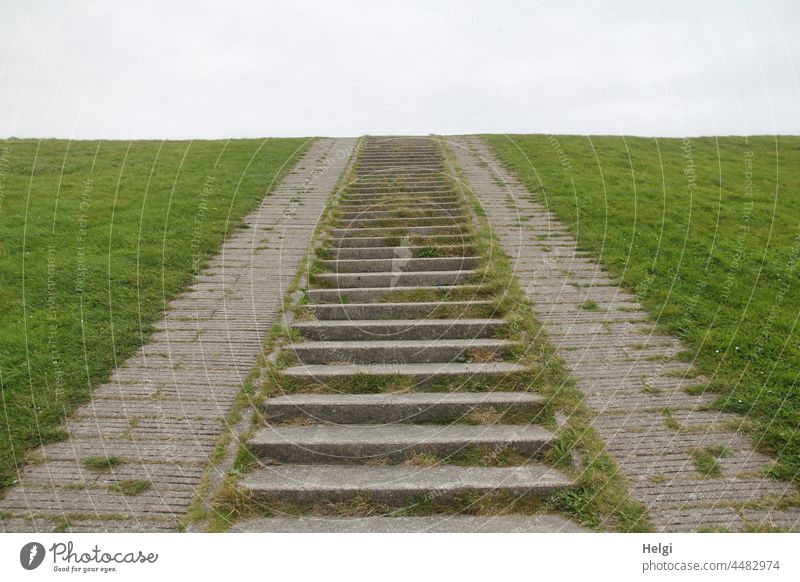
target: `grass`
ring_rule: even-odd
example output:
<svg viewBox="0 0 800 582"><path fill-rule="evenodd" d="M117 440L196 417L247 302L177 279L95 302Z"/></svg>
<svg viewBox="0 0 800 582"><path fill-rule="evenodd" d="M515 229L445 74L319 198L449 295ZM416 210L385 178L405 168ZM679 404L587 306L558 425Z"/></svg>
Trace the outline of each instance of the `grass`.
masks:
<svg viewBox="0 0 800 582"><path fill-rule="evenodd" d="M728 455L728 450L723 446L710 446L708 447L697 448L692 451L692 459L696 470L705 477L718 477L722 475L722 470L718 460Z"/></svg>
<svg viewBox="0 0 800 582"><path fill-rule="evenodd" d="M634 291L665 330L682 338L693 352L692 359L719 395L718 408L747 416L760 449L777 456L776 476L800 482L800 400L800 337L797 326L800 309L800 195L800 137L752 137L668 139L523 135L506 137L487 136L498 155L519 176L526 186L572 229L582 248L590 249L623 284Z"/></svg>
<svg viewBox="0 0 800 582"><path fill-rule="evenodd" d="M126 496L136 496L152 489L152 482L145 480L123 480L112 484L109 488L111 491L115 491L121 493Z"/></svg>
<svg viewBox="0 0 800 582"><path fill-rule="evenodd" d="M152 141L112 142L9 139L0 142L0 265L0 423L0 488L13 482L32 447L63 438L62 420L88 399L93 387L108 378L109 371L147 341L151 325L172 298L181 291L247 213L252 210L304 147L305 139L156 142Z"/></svg>
<svg viewBox="0 0 800 582"><path fill-rule="evenodd" d="M113 468L124 464L124 460L115 456L93 456L85 459L82 463L86 469L97 472L104 472L112 470Z"/></svg>

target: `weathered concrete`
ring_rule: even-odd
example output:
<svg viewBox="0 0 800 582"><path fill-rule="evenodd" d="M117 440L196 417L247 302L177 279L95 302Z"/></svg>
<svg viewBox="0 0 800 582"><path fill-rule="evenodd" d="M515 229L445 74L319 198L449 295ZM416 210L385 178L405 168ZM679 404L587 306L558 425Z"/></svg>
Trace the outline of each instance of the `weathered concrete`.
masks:
<svg viewBox="0 0 800 582"><path fill-rule="evenodd" d="M355 139L322 139L315 141L287 176L244 221L246 228L231 234L219 252L187 291L171 303L151 342L112 373L111 381L95 388L93 402L79 409L66 426L69 438L36 451L42 462L22 469L19 483L7 491L0 503L0 531L50 531L57 527L71 531L174 531L193 498L232 402L262 350L263 339L274 322L285 293L310 242L311 234L353 150ZM150 482L150 489L136 496L126 496L112 488L117 482L134 479ZM115 457L121 463L102 473L85 468L84 461L94 457Z"/></svg>
<svg viewBox="0 0 800 582"><path fill-rule="evenodd" d="M296 501L333 502L363 496L391 505L404 505L426 496L443 500L452 499L465 494L486 494L500 492L518 495L549 497L572 486L572 481L557 470L539 465L527 465L515 467L477 467L443 466L419 468L403 466L325 465L280 465L260 470L244 478L240 484L255 497L267 496Z"/></svg>
<svg viewBox="0 0 800 582"><path fill-rule="evenodd" d="M341 288L395 286L393 287L424 286L429 285L433 286L454 285L468 282L475 272L470 269L448 271L402 271L394 272L390 271L373 273L325 273L316 275L317 279L329 286Z"/></svg>
<svg viewBox="0 0 800 582"><path fill-rule="evenodd" d="M362 257L354 260L341 259L337 260L321 261L322 265L335 273L342 273L391 272L396 269L402 268L407 271L443 271L473 269L478 265L480 258L466 256L434 258L408 258L407 248L396 248L394 257L379 259L366 259Z"/></svg>
<svg viewBox="0 0 800 582"><path fill-rule="evenodd" d="M426 340L467 338L490 338L507 327L506 321L499 318L492 319L455 319L421 320L416 319L400 320L324 320L296 323L293 328L301 333L303 337L317 341L332 341L399 340Z"/></svg>
<svg viewBox="0 0 800 582"><path fill-rule="evenodd" d="M244 533L438 533L582 533L587 531L561 516L548 514L534 515L471 516L442 514L438 515L418 517L377 517L336 519L332 518L265 518L246 521L232 528L231 532Z"/></svg>
<svg viewBox="0 0 800 582"><path fill-rule="evenodd" d="M474 350L481 350L485 354L500 355L507 354L512 347L519 346L517 342L501 339L472 338L468 339L437 339L428 340L403 340L397 339L375 340L329 341L311 341L290 343L285 349L293 353L303 364L350 363L360 363L365 364L390 362L397 363L431 363L456 361L463 357L467 359Z"/></svg>
<svg viewBox="0 0 800 582"><path fill-rule="evenodd" d="M754 519L746 504L773 504L782 497L797 492L794 486L762 476L773 462L754 450L748 438L729 427L742 421L734 415L698 410L714 403L715 395L702 393L703 382L691 365L676 358L683 346L679 340L655 331L646 312L633 294L617 286L611 276L586 253L576 252L577 244L567 228L503 166L479 137L452 138L451 147L467 183L483 206L501 244L512 261L517 278L534 305L543 325L586 396L586 402L597 414L594 424L631 484L632 496L649 508L655 525L662 531L689 531L716 527L740 530L755 522L768 523L770 518ZM718 460L723 476L710 478L699 472L692 461L692 450L711 446L727 446L727 454ZM796 512L779 521L785 529L800 529ZM586 300L595 300L599 308L589 311L581 307Z"/></svg>
<svg viewBox="0 0 800 582"><path fill-rule="evenodd" d="M324 424L308 426L281 426L262 429L248 441L249 447L257 454L282 462L304 464L320 463L331 464L343 464L366 463L383 458L395 461L401 461L419 454L429 454L445 457L450 457L465 453L469 448L481 446L496 450L513 449L529 458L538 457L554 444L555 436L549 431L537 426L499 425L481 426L459 425L417 425L401 424L379 425L334 425Z"/></svg>
<svg viewBox="0 0 800 582"><path fill-rule="evenodd" d="M446 376L462 377L487 376L492 376L500 374L512 374L528 370L519 364L507 362L465 363L448 363L406 364L357 364L335 365L305 365L288 368L282 373L291 377L323 380L333 378L339 378L357 375L384 376L392 376L399 375L412 377L419 384Z"/></svg>
<svg viewBox="0 0 800 582"><path fill-rule="evenodd" d="M487 301L442 301L438 302L410 302L358 303L336 304L332 303L320 304L310 304L304 307L319 319L324 320L364 320L368 319L377 320L408 318L431 318L446 307L448 315L459 311L465 312L473 308L491 308L493 304Z"/></svg>
<svg viewBox="0 0 800 582"><path fill-rule="evenodd" d="M321 422L341 424L353 424L417 422L427 422L458 419L480 411L504 411L513 407L514 411L529 413L539 410L544 405L544 398L535 394L520 392L503 392L493 391L485 393L464 393L454 392L432 393L372 394L295 394L266 399L261 408L271 421L277 421L304 418Z"/></svg>

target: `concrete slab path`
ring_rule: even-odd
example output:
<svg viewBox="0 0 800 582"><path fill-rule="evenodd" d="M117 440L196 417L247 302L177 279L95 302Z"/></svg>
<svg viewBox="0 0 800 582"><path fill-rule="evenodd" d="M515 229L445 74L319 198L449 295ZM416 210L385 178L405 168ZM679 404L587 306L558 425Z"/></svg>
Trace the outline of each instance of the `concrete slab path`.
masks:
<svg viewBox="0 0 800 582"><path fill-rule="evenodd" d="M179 528L179 521L191 503L234 400L261 353L263 341L280 310L283 298L308 248L313 231L356 145L356 139L316 139L283 180L244 221L246 227L231 234L217 255L184 294L172 302L147 344L114 371L110 381L95 388L92 401L78 410L66 427L69 438L36 451L41 462L22 469L19 483L7 491L0 503L0 531L171 531ZM117 458L118 463L101 472L85 466L87 458ZM135 495L126 495L117 489L135 481L145 490Z"/></svg>
<svg viewBox="0 0 800 582"><path fill-rule="evenodd" d="M753 449L749 436L737 429L743 418L711 409L717 395L703 392L704 380L690 364L676 357L684 348L679 339L660 333L634 295L616 285L607 271L579 247L570 230L498 160L486 143L479 137L469 136L448 139L466 182L482 204L500 242L514 264L516 276L532 302L546 330L577 381L589 407L597 413L594 425L629 481L632 495L646 506L658 531L692 531L706 529L740 530L767 527L800 530L800 509L781 507L781 499L796 492L793 485L763 476L774 461ZM710 477L698 471L693 456L699 451L726 451L717 460L721 475ZM587 300L596 303L596 308L584 309Z"/></svg>

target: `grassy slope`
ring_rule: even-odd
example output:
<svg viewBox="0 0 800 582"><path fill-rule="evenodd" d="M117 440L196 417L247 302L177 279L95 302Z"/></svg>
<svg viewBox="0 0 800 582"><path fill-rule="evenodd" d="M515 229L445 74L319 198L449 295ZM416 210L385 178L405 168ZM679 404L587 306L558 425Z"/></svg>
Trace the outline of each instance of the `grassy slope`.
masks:
<svg viewBox="0 0 800 582"><path fill-rule="evenodd" d="M670 331L684 338L696 355L696 362L720 392L720 407L746 415L761 446L777 455L781 477L798 479L800 468L800 334L798 327L800 303L800 137L664 139L524 135L488 137L498 154L575 232L581 244L590 249L629 287L635 289L654 317Z"/></svg>
<svg viewBox="0 0 800 582"><path fill-rule="evenodd" d="M0 141L0 384L0 487L11 482L25 452L35 445L60 438L62 418L88 399L91 387L108 376L110 370L146 340L150 323L159 316L168 301L190 281L195 270L219 247L227 231L238 228L240 219L254 208L271 186L274 178L287 169L306 141L299 139L187 142L84 142L16 140Z"/></svg>

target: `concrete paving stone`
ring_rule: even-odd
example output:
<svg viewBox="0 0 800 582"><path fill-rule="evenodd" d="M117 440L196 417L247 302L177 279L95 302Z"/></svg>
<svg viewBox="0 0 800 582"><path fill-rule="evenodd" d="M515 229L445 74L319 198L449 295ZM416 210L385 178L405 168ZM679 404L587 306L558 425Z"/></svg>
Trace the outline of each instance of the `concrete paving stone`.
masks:
<svg viewBox="0 0 800 582"><path fill-rule="evenodd" d="M69 519L69 531L75 533L163 533L178 532L181 530L174 520L136 519L118 520L120 519L96 520L75 520Z"/></svg>
<svg viewBox="0 0 800 582"><path fill-rule="evenodd" d="M659 531L670 532L683 532L721 529L735 531L741 531L745 525L734 509L727 507L700 507L689 510L656 510L651 512L651 518Z"/></svg>
<svg viewBox="0 0 800 582"><path fill-rule="evenodd" d="M197 401L153 400L120 400L98 399L82 407L74 415L79 418L101 418L105 417L126 418L140 418L144 417L157 418L199 418L214 419L223 417L228 411L231 406L225 406L220 402Z"/></svg>
<svg viewBox="0 0 800 582"><path fill-rule="evenodd" d="M793 490L793 485L763 478L741 478L729 477L725 478L687 480L674 480L661 484L638 482L632 484L631 489L636 497L652 507L686 508L696 505L709 506L755 502L766 496L785 496Z"/></svg>
<svg viewBox="0 0 800 582"><path fill-rule="evenodd" d="M771 528L796 532L800 531L800 508L793 507L784 509L742 509L741 514L744 521L752 528Z"/></svg>
<svg viewBox="0 0 800 582"><path fill-rule="evenodd" d="M21 483L9 489L2 503L24 513L123 513L132 519L123 522L85 521L73 524L74 532L108 528L112 531L157 531L177 529L177 521L191 501L223 425L221 421L261 351L261 344L282 304L283 294L307 248L316 223L349 157L337 154L353 149L354 139L316 139L286 178L245 221L251 228L232 234L199 277L193 288L170 303L163 318L154 323L155 334L140 352L112 372L112 380L98 387L97 400L81 408L66 427L71 439L39 449L47 463L24 470ZM43 471L55 469L46 475L47 483L56 484L59 474L67 486L84 477L79 463L88 456L119 456L131 462L115 468L115 474L151 475L156 489L130 498L101 489L87 491L59 488L39 489L25 482L42 483ZM38 523L18 516L13 523L0 522L0 530L35 528ZM166 522L141 519L152 514L170 515Z"/></svg>
<svg viewBox="0 0 800 582"><path fill-rule="evenodd" d="M117 438L125 436L131 436L138 439L190 438L214 437L220 433L221 419L171 418L123 417L107 417L101 418L86 417L74 419L66 428L69 435L74 438L80 436L99 438Z"/></svg>
<svg viewBox="0 0 800 582"><path fill-rule="evenodd" d="M81 463L61 460L29 466L24 469L22 476L27 485L64 485L83 484L97 486L103 486L125 480L146 480L152 482L156 490L163 488L194 489L203 473L203 467L177 462L128 462L115 466L108 471L99 472L85 468Z"/></svg>
<svg viewBox="0 0 800 582"><path fill-rule="evenodd" d="M179 517L184 513L193 499L194 491L147 491L136 496L129 496L107 489L64 489L56 487L43 488L33 487L16 487L0 501L0 510L7 511L19 516L30 516L63 515L71 513L114 514L128 517L133 516L164 515Z"/></svg>
<svg viewBox="0 0 800 582"><path fill-rule="evenodd" d="M484 207L507 254L516 261L515 270L520 284L533 302L536 313L586 396L585 402L596 414L594 423L621 468L633 481L632 495L650 509L656 527L663 531L696 531L705 521L716 527L743 528L741 518L729 507L711 510L704 506L755 500L796 491L793 486L773 480L746 476L770 466L771 459L753 450L748 437L729 424L737 417L699 409L713 405L716 394L687 394L684 389L702 387L706 379L697 376L691 364L677 360L683 345L675 338L645 331L652 328L649 316L633 294L617 287L614 279L590 255L576 252L580 248L569 230L495 158L487 145L477 137L452 138L458 165ZM703 480L693 466L690 450L712 444L727 444L731 451L719 461L724 477ZM667 428L662 414L646 410L667 408L672 410L673 419L690 431L678 433ZM582 302L590 296L601 308L595 311L582 310ZM668 483L658 484L651 479L669 476ZM498 178L506 185L502 189L495 184Z"/></svg>
<svg viewBox="0 0 800 582"><path fill-rule="evenodd" d="M600 413L626 411L632 411L670 407L699 408L711 406L716 400L715 396L703 395L673 394L666 397L642 393L641 395L634 395L626 396L622 395L603 397L594 395L586 398L585 401L591 408Z"/></svg>
<svg viewBox="0 0 800 582"><path fill-rule="evenodd" d="M5 517L0 513L0 531L7 533L52 533L56 531L57 525L55 521L45 518L33 518Z"/></svg>
<svg viewBox="0 0 800 582"><path fill-rule="evenodd" d="M96 439L81 437L80 438L48 445L41 449L41 455L47 461L70 461L80 463L89 458L96 457L114 456L124 460L157 462L162 461L206 463L213 452L215 443L212 439L203 439L204 443L197 439L175 439L168 443L144 439L124 438L107 438Z"/></svg>

